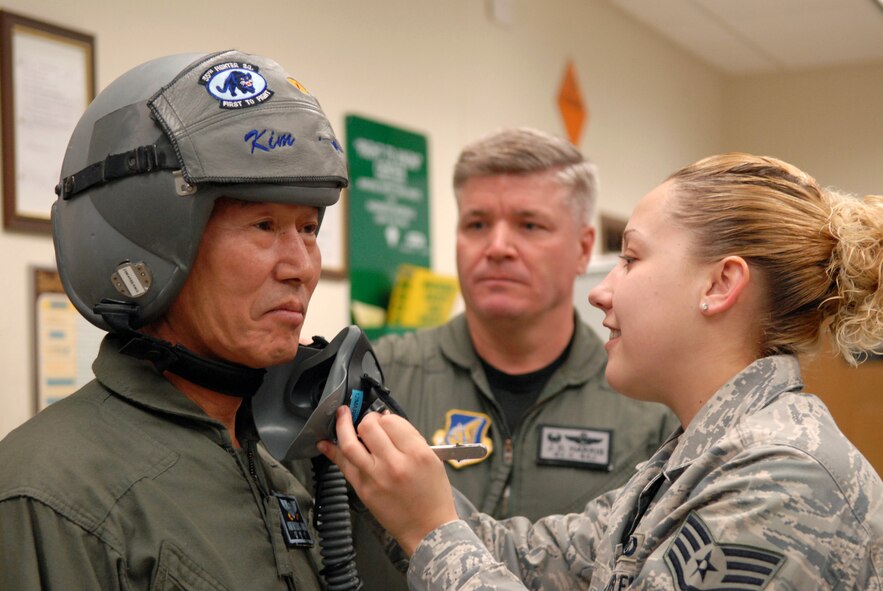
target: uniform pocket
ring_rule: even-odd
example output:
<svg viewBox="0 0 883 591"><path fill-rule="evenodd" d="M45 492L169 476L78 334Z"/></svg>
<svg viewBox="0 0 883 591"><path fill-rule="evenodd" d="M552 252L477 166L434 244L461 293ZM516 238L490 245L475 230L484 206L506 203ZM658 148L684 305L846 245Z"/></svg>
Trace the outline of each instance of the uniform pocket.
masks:
<svg viewBox="0 0 883 591"><path fill-rule="evenodd" d="M227 587L222 584L190 558L172 542L165 541L161 544L158 562L149 591L228 591Z"/></svg>

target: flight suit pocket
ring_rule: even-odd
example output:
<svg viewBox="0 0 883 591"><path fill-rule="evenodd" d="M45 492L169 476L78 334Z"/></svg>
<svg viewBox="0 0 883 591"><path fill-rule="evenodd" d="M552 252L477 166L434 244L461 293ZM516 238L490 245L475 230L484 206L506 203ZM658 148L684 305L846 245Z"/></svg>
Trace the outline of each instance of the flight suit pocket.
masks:
<svg viewBox="0 0 883 591"><path fill-rule="evenodd" d="M158 563L149 591L228 591L227 587L222 584L190 558L179 548L174 544L165 540L161 545Z"/></svg>

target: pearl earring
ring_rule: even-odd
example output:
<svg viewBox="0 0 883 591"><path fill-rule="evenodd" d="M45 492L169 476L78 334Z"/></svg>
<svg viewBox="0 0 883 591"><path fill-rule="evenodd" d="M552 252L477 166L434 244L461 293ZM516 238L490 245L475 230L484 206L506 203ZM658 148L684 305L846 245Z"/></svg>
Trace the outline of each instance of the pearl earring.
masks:
<svg viewBox="0 0 883 591"><path fill-rule="evenodd" d="M709 307L707 303L705 302L704 301L701 305L702 312L703 311L708 311Z"/></svg>

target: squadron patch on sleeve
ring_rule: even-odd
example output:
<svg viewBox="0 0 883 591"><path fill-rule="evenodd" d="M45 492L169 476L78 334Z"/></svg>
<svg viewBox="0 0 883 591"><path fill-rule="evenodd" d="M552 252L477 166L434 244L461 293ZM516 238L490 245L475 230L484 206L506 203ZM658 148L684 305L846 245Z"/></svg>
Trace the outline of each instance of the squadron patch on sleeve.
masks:
<svg viewBox="0 0 883 591"><path fill-rule="evenodd" d="M487 448L488 452L484 457L475 459L448 460L449 465L457 469L481 462L490 457L493 450L493 443L488 434L492 422L490 417L486 414L478 412L456 409L452 409L446 412L445 427L433 434L432 441L434 445L451 445L473 443L483 443Z"/></svg>
<svg viewBox="0 0 883 591"><path fill-rule="evenodd" d="M681 527L666 553L665 559L678 591L702 591L709 590L732 591L760 591L766 586L785 561L785 557L780 553L751 546L736 544L721 544L715 541L709 529L695 512L691 512Z"/></svg>

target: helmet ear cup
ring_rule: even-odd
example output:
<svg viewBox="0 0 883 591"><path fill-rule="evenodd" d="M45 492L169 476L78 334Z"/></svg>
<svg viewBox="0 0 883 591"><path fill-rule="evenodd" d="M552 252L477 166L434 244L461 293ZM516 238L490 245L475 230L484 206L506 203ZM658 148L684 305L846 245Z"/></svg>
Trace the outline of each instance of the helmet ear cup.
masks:
<svg viewBox="0 0 883 591"><path fill-rule="evenodd" d="M53 219L63 218L65 222L52 224L57 265L64 288L78 311L93 324L105 330L110 329L93 307L104 300L113 299L130 300L137 304L138 310L132 321L133 328L137 328L162 315L183 286L198 251L199 239L215 202L208 195L170 200L153 200L151 196L173 191L174 180L169 173L156 173L132 177L95 188L86 195L65 201L59 200L53 206ZM149 275L150 288L140 295L119 290L113 276L126 264L143 265ZM123 198L120 185L124 185L129 198Z"/></svg>

